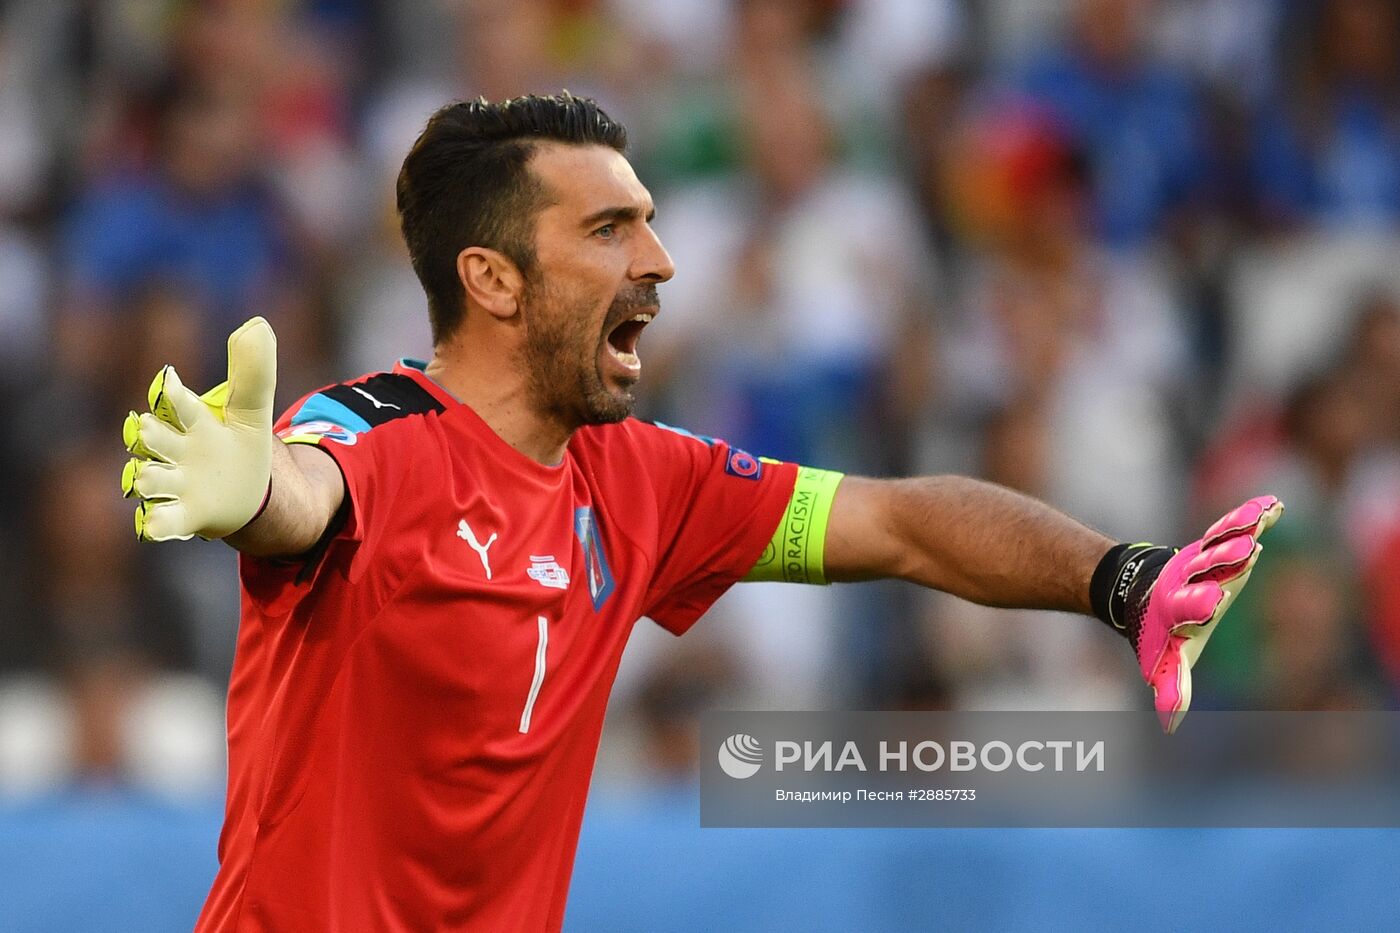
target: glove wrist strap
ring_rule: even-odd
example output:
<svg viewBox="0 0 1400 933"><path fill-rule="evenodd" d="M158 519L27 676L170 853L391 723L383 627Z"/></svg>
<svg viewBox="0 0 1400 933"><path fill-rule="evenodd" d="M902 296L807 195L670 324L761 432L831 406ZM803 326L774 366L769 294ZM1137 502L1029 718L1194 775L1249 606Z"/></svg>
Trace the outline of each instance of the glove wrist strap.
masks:
<svg viewBox="0 0 1400 933"><path fill-rule="evenodd" d="M234 534L245 529L262 516L266 510L270 502L272 493L272 478L270 474L265 493L260 505L256 511Z"/></svg>
<svg viewBox="0 0 1400 933"><path fill-rule="evenodd" d="M1116 545L1104 555L1091 577L1090 600L1094 614L1114 630L1133 640L1153 583L1163 567L1175 552L1173 548L1138 543Z"/></svg>

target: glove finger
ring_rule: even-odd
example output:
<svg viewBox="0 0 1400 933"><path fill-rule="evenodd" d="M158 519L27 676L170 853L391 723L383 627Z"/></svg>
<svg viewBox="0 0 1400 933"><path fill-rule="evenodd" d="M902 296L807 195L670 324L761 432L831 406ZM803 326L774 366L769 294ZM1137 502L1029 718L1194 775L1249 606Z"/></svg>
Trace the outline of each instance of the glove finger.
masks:
<svg viewBox="0 0 1400 933"><path fill-rule="evenodd" d="M138 505L135 515L135 527L137 536L140 540L155 542L170 540L189 540L194 534L188 527L188 519L184 505L178 501L153 502L143 501Z"/></svg>
<svg viewBox="0 0 1400 933"><path fill-rule="evenodd" d="M135 481L143 464L153 462L138 457L128 460L123 469L120 482L123 498L129 498L136 495L134 488Z"/></svg>
<svg viewBox="0 0 1400 933"><path fill-rule="evenodd" d="M1180 633L1195 637L1204 629L1213 631L1214 625L1221 620L1247 583L1255 565L1252 560L1247 569L1237 576L1221 584L1207 580L1187 588L1200 587L1210 587L1210 591L1203 591L1192 598L1183 614L1194 618L1186 618L1173 624L1170 629L1172 633ZM1205 606L1210 606L1208 613L1204 618L1196 618Z"/></svg>
<svg viewBox="0 0 1400 933"><path fill-rule="evenodd" d="M1192 697L1192 679L1190 666L1178 655L1153 685L1155 707L1162 727L1167 734L1174 733L1189 710Z"/></svg>
<svg viewBox="0 0 1400 933"><path fill-rule="evenodd" d="M150 413L139 414L130 412L123 426L123 440L125 448L139 458L171 463L180 459L185 452L187 444L186 437Z"/></svg>
<svg viewBox="0 0 1400 933"><path fill-rule="evenodd" d="M166 365L157 373L148 391L148 400L151 411L158 419L181 433L187 432L207 411L201 402L199 396L184 386L173 366Z"/></svg>
<svg viewBox="0 0 1400 933"><path fill-rule="evenodd" d="M206 407L222 423L225 419L225 409L228 397L229 383L224 381L199 396L200 400Z"/></svg>
<svg viewBox="0 0 1400 933"><path fill-rule="evenodd" d="M228 388L224 406L226 421L253 426L270 426L276 380L276 337L267 321L260 317L254 317L237 329L228 339Z"/></svg>
<svg viewBox="0 0 1400 933"><path fill-rule="evenodd" d="M1218 618L1217 610L1226 593L1220 584L1211 580L1205 580L1200 582L1183 585L1166 596L1167 603L1166 607L1172 622L1169 629L1174 632L1184 625L1203 625Z"/></svg>
<svg viewBox="0 0 1400 933"><path fill-rule="evenodd" d="M1221 605L1216 609L1213 619L1218 620L1247 584L1259 555L1262 551L1262 545L1256 545L1254 554L1243 572L1221 583L1224 595Z"/></svg>
<svg viewBox="0 0 1400 933"><path fill-rule="evenodd" d="M1214 607L1204 622L1188 621L1172 626L1169 637L1181 669L1178 678L1187 706L1190 698L1190 673L1217 627L1251 574L1253 565L1252 560L1248 569L1234 579L1221 586L1208 581L1200 586L1212 587L1212 590L1204 590L1197 598L1203 605L1214 599ZM1181 716L1185 714L1186 704L1180 707ZM1198 610L1201 606L1192 606L1193 610Z"/></svg>
<svg viewBox="0 0 1400 933"><path fill-rule="evenodd" d="M135 496L151 501L165 501L178 499L182 491L184 472L175 466L161 462L133 458L127 462L122 475L123 496L129 498Z"/></svg>
<svg viewBox="0 0 1400 933"><path fill-rule="evenodd" d="M1238 535L1226 539L1199 553L1188 562L1186 568L1188 582L1193 583L1208 579L1220 582L1230 579L1252 566L1260 548L1249 535Z"/></svg>
<svg viewBox="0 0 1400 933"><path fill-rule="evenodd" d="M1277 521L1283 510L1283 504L1274 496L1261 496L1249 500L1220 518L1207 530L1202 540L1202 547L1206 548L1226 538L1245 533L1256 539Z"/></svg>

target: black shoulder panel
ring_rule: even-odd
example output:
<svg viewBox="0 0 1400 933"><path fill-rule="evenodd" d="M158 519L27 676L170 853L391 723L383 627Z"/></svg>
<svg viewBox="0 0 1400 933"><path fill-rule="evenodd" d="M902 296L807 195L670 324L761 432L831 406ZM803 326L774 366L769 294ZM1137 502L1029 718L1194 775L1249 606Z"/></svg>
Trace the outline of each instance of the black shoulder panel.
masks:
<svg viewBox="0 0 1400 933"><path fill-rule="evenodd" d="M445 407L410 376L393 373L379 373L357 383L339 385L323 390L322 394L340 403L361 417L372 427L412 414L423 414L443 411Z"/></svg>

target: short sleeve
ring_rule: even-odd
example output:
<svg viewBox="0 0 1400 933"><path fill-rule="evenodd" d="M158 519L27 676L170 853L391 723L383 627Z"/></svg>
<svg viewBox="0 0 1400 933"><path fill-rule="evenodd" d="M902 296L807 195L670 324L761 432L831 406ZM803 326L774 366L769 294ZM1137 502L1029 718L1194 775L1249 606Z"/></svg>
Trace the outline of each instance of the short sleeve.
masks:
<svg viewBox="0 0 1400 933"><path fill-rule="evenodd" d="M745 576L762 555L789 502L798 473L795 465L756 457L717 439L695 435L665 425L637 423L638 440L648 460L653 492L657 497L658 535L655 567L643 613L677 635L684 633L728 588Z"/></svg>
<svg viewBox="0 0 1400 933"><path fill-rule="evenodd" d="M404 377L384 373L352 385L337 385L312 393L297 402L274 424L274 433L286 444L313 444L335 461L345 483L346 498L322 539L307 555L289 560L245 558L240 562L241 578L248 595L271 615L287 613L327 574L337 574L350 584L358 583L383 537L393 513L392 502L416 458L401 455L406 443L400 431L411 429L413 420L402 416L430 410L436 403L404 384Z"/></svg>

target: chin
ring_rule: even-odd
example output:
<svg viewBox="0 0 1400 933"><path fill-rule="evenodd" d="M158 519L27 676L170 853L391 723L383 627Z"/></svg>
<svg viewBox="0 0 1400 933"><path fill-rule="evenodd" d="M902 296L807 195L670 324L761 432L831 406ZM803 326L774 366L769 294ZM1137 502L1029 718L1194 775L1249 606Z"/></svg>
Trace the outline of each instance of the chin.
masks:
<svg viewBox="0 0 1400 933"><path fill-rule="evenodd" d="M623 421L631 415L636 401L628 394L623 399L614 398L609 405L589 405L587 423L596 425L617 423Z"/></svg>
<svg viewBox="0 0 1400 933"><path fill-rule="evenodd" d="M619 390L609 391L605 389L589 395L586 400L584 421L588 424L609 424L621 422L632 414L636 401L635 397L628 387Z"/></svg>
<svg viewBox="0 0 1400 933"><path fill-rule="evenodd" d="M600 372L591 386L586 384L582 387L583 409L583 423L596 425L618 423L630 416L635 408L636 400L633 390L637 380L625 381L610 379Z"/></svg>

